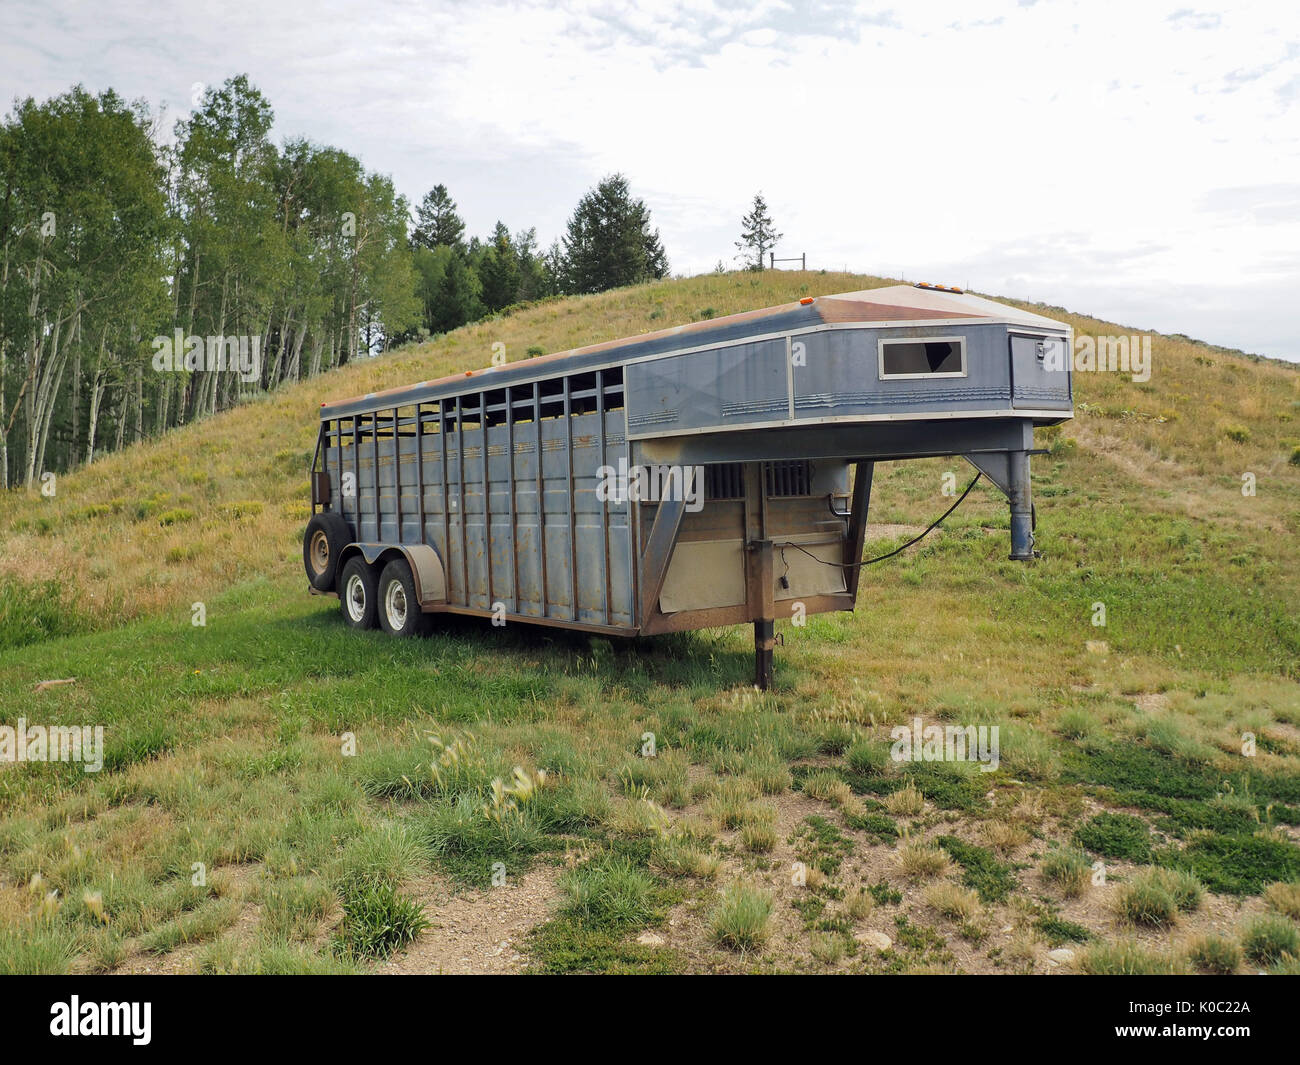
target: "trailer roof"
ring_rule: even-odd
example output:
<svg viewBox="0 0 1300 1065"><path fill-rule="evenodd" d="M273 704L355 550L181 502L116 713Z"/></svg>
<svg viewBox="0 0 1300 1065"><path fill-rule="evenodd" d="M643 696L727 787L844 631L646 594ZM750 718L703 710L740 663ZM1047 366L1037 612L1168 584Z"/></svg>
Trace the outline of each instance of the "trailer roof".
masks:
<svg viewBox="0 0 1300 1065"><path fill-rule="evenodd" d="M741 342L772 334L809 330L819 326L857 323L886 327L957 321L1002 323L1034 329L1065 330L1062 322L972 294L901 284L840 294L806 298L800 301L721 317L568 350L322 404L320 418L327 419L405 405L614 365L627 360L716 344Z"/></svg>

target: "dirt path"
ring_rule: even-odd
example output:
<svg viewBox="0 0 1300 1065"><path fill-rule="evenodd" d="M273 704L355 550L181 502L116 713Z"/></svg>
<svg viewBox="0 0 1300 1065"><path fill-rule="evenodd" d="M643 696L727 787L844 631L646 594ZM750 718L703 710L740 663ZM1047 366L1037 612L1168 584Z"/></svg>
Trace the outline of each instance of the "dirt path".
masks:
<svg viewBox="0 0 1300 1065"><path fill-rule="evenodd" d="M528 963L522 944L529 931L548 918L552 902L558 894L557 881L561 871L554 866L542 865L500 887L454 893L438 882L425 882L426 893L417 895L432 925L404 952L374 968L378 974L505 974L522 972Z"/></svg>

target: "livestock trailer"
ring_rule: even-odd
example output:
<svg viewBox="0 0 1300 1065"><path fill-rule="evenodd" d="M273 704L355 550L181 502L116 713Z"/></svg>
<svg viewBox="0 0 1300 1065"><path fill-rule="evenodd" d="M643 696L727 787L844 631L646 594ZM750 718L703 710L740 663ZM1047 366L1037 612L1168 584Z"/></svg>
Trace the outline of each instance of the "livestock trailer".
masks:
<svg viewBox="0 0 1300 1065"><path fill-rule="evenodd" d="M954 289L897 285L752 311L324 404L312 468L312 515L304 539L304 562L313 592L339 595L347 624L406 636L421 631L429 614L447 612L629 636L753 622L758 686L771 684L775 619L855 607L875 461L961 455L1005 493L1010 505L1010 558L1024 561L1035 556L1029 464L1034 428L1073 417L1069 361L1071 330L1063 323Z"/></svg>

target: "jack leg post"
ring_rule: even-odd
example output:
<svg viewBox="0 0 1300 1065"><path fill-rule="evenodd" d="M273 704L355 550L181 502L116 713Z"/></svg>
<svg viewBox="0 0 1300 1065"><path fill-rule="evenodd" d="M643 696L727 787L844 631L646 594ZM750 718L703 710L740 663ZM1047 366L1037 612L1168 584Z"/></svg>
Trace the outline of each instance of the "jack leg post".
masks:
<svg viewBox="0 0 1300 1065"><path fill-rule="evenodd" d="M773 651L775 644L774 594L773 585L773 543L769 540L764 539L750 542L749 600L754 622L755 656L755 685L761 690L767 691L773 683Z"/></svg>

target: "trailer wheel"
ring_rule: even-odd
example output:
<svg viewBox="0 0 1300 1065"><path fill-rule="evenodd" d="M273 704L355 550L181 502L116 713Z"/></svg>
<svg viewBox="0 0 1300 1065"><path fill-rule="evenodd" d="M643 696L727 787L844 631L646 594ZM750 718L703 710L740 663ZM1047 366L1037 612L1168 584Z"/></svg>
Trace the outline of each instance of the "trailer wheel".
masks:
<svg viewBox="0 0 1300 1065"><path fill-rule="evenodd" d="M339 593L344 620L352 627L358 629L371 629L377 626L377 584L373 569L360 555L355 555L344 565L339 585Z"/></svg>
<svg viewBox="0 0 1300 1065"><path fill-rule="evenodd" d="M318 591L328 591L334 589L338 572L338 560L343 549L351 539L347 524L340 515L332 511L323 511L313 515L304 532L303 547L304 566L311 585Z"/></svg>
<svg viewBox="0 0 1300 1065"><path fill-rule="evenodd" d="M421 611L410 566L403 560L395 558L384 567L378 582L378 608L379 622L384 631L393 636L406 637L418 635L426 629L425 615Z"/></svg>

